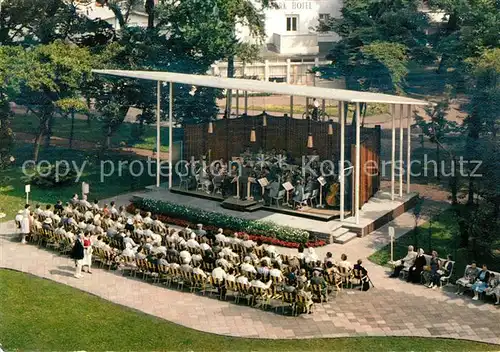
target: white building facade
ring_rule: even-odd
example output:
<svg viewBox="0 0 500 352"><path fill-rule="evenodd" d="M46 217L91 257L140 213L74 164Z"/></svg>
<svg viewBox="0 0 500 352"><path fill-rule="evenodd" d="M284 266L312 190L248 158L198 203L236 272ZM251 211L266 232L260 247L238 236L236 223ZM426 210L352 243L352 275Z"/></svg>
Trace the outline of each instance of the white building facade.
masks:
<svg viewBox="0 0 500 352"><path fill-rule="evenodd" d="M311 0L307 1L285 0L280 0L276 2L277 8L265 9L265 28L266 36L265 40L268 47L271 50L282 56L290 57L299 56L317 56L320 51L320 46L337 41L339 37L334 33L318 33L315 29L318 25L320 19L326 20L329 18L340 18L343 4L341 0ZM249 37L248 30L240 29L240 37L246 40L253 40Z"/></svg>

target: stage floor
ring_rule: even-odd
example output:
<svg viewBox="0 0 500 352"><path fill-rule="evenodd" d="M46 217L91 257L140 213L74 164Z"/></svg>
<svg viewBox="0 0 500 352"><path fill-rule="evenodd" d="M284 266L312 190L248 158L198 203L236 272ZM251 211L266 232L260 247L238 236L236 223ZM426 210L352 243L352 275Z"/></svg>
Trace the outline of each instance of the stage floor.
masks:
<svg viewBox="0 0 500 352"><path fill-rule="evenodd" d="M191 195L183 194L163 188L148 188L152 190L144 194L144 198L167 201L208 211L216 212L250 220L271 221L279 225L303 229L315 234L320 238L332 242L332 237L347 232L354 233L360 236L364 236L391 221L415 205L416 193L405 194L402 198L396 198L393 202L390 198L390 194L386 192L379 192L362 207L360 214L360 224L356 225L354 217L347 217L344 221L316 219L308 218L304 212L298 212L291 209L288 213L286 208L267 207L251 212L244 212L227 209L220 206L223 198L211 199L210 194L203 198ZM321 212L323 209L309 209L309 211Z"/></svg>
<svg viewBox="0 0 500 352"><path fill-rule="evenodd" d="M248 211L252 212L256 210L263 210L280 213L288 215L297 216L314 220L323 221L328 221L335 220L340 218L340 212L339 210L306 206L298 210L286 205L277 206L274 204L271 206L266 206L262 203L258 202L256 207L250 207ZM219 202L221 202L225 199L219 194L208 193L202 191L181 189L181 188L175 186L171 188L171 192ZM346 217L350 216L351 212L346 210L345 215ZM232 200L230 196L228 200Z"/></svg>

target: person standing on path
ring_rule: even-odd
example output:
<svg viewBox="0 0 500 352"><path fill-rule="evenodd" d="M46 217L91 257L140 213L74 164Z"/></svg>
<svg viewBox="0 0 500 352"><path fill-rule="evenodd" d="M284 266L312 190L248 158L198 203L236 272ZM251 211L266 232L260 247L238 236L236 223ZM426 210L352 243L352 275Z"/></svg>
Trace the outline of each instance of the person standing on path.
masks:
<svg viewBox="0 0 500 352"><path fill-rule="evenodd" d="M30 219L31 219L30 215L31 215L30 209L30 205L26 204L23 212L21 222L20 220L22 238L21 243L25 244L26 242L26 238L30 233L31 227L31 223Z"/></svg>
<svg viewBox="0 0 500 352"><path fill-rule="evenodd" d="M84 248L82 236L81 234L78 234L74 245L71 252L71 258L75 260L76 271L75 272L75 278L81 278L82 276L81 271L82 273L82 269L84 258Z"/></svg>

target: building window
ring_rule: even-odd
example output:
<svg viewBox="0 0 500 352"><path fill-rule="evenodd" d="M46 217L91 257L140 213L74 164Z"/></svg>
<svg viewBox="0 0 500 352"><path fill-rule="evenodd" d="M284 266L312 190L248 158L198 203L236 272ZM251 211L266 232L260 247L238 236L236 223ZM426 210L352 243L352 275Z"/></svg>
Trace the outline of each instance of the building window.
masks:
<svg viewBox="0 0 500 352"><path fill-rule="evenodd" d="M298 30L298 16L287 16L286 19L286 31L289 32L294 32Z"/></svg>
<svg viewBox="0 0 500 352"><path fill-rule="evenodd" d="M330 14L326 13L322 13L324 14L319 14L319 20L325 22L329 20L330 18Z"/></svg>

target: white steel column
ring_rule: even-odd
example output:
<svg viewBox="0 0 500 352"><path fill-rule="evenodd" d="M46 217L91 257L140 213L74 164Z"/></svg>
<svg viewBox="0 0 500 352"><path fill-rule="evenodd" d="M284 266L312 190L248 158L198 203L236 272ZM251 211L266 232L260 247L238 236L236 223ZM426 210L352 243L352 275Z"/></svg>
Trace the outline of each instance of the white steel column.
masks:
<svg viewBox="0 0 500 352"><path fill-rule="evenodd" d="M406 179L407 185L407 193L411 193L411 174L410 176L411 170L411 133L412 111L412 106L408 104L408 109L407 130L407 171L406 169L407 175L407 181Z"/></svg>
<svg viewBox="0 0 500 352"><path fill-rule="evenodd" d="M160 143L160 113L161 105L160 107L161 101L161 81L157 81L157 98L156 117L157 121L156 128L156 132L157 136L156 141L156 187L160 187L160 174L161 170L160 159L161 148Z"/></svg>
<svg viewBox="0 0 500 352"><path fill-rule="evenodd" d="M345 181L344 177L345 159L345 113L344 108L345 110L345 105L342 100L339 104L340 136L340 163L339 167L340 185L340 221L344 221L345 196Z"/></svg>
<svg viewBox="0 0 500 352"><path fill-rule="evenodd" d="M399 128L400 132L399 161L399 197L403 197L403 170L404 170L403 166L404 162L403 158L404 136L403 122L404 110L404 105L400 104L400 113Z"/></svg>
<svg viewBox="0 0 500 352"><path fill-rule="evenodd" d="M360 164L361 160L360 155L360 147L361 143L360 128L360 105L358 101L356 104L356 164L355 195L355 212L356 210L355 216L356 224L359 224L360 200L360 180L361 182L360 171L361 169Z"/></svg>
<svg viewBox="0 0 500 352"><path fill-rule="evenodd" d="M172 177L174 168L172 164L173 142L173 106L174 102L173 95L173 82L170 82L169 85L169 140L169 186L168 184L169 190L172 186Z"/></svg>
<svg viewBox="0 0 500 352"><path fill-rule="evenodd" d="M396 136L395 127L395 123L396 105L393 104L391 107L392 121L392 136L391 157L391 200L394 200L395 190L395 144Z"/></svg>

